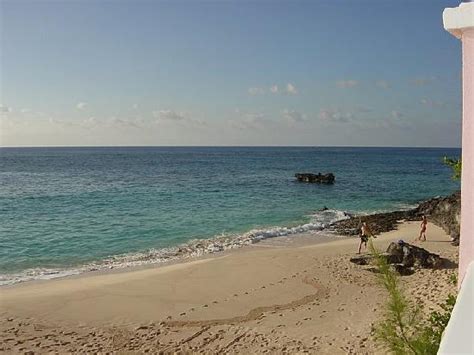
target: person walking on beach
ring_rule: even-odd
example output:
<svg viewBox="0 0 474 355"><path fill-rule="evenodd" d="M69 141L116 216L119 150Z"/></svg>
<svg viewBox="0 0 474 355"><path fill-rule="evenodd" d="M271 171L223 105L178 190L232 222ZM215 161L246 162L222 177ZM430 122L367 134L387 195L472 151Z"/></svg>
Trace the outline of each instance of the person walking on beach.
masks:
<svg viewBox="0 0 474 355"><path fill-rule="evenodd" d="M422 221L420 225L421 228L420 233L418 239L418 240L422 241L426 241L426 235L427 223L427 219L425 215L422 216Z"/></svg>
<svg viewBox="0 0 474 355"><path fill-rule="evenodd" d="M364 223L363 221L361 228L359 238L360 236L360 241L358 249L358 254L362 253L361 252L362 243L363 245L364 243L364 248L367 249L367 243L369 239L369 237L375 237L372 232L370 228L365 221Z"/></svg>

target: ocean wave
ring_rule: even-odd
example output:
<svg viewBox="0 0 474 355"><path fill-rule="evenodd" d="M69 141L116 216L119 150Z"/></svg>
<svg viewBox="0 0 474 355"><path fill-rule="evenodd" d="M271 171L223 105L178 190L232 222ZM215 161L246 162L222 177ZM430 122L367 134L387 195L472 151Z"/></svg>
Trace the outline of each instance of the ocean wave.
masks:
<svg viewBox="0 0 474 355"><path fill-rule="evenodd" d="M0 286L4 286L32 280L45 280L81 274L86 272L125 268L183 260L243 247L270 238L294 235L323 230L337 221L349 218L350 214L343 211L329 209L325 209L309 214L310 219L308 223L291 227L283 227L277 226L269 228L253 229L243 234L233 235L222 235L207 239L198 239L173 247L149 250L144 252L130 253L112 256L99 261L68 269L34 268L26 270L19 273L0 275Z"/></svg>

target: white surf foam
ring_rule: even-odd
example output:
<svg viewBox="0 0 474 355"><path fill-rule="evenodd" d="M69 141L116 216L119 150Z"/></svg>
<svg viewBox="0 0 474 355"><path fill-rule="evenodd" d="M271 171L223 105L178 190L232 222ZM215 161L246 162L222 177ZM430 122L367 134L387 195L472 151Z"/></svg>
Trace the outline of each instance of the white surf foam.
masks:
<svg viewBox="0 0 474 355"><path fill-rule="evenodd" d="M310 222L305 224L292 227L275 227L259 229L255 229L240 235L223 235L208 239L193 240L179 246L160 249L151 249L145 252L121 254L74 268L62 269L56 269L38 268L26 270L20 273L0 275L0 286L10 285L21 282L36 280L45 280L75 275L87 272L111 269L118 269L151 264L157 264L193 258L224 251L234 249L253 244L265 239L306 233L316 231L321 231L337 221L351 217L348 213L336 210L327 209L322 211L318 211L310 215Z"/></svg>

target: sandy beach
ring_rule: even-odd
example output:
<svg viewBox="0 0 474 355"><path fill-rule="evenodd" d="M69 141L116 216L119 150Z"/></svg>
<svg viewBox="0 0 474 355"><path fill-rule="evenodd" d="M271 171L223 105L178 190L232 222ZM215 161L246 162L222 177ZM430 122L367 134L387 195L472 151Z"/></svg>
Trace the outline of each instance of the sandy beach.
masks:
<svg viewBox="0 0 474 355"><path fill-rule="evenodd" d="M262 352L313 353L383 353L372 337L372 326L381 316L386 293L377 283L375 275L365 267L351 264L348 259L357 252L358 239L345 237L317 243L318 236L307 236L293 237L291 242L276 238L228 253L217 254L213 257L165 266L120 272L93 274L40 282L29 282L0 289L0 352L24 353L30 351L36 353L63 352L145 352L258 353ZM444 301L449 293L455 293L455 287L450 280L457 269L419 270L414 275L401 277L407 293L428 311ZM441 228L428 224L428 240L420 245L430 251L457 263L457 249L449 243L450 239ZM397 230L381 234L374 242L377 247L384 250L391 241L402 239L411 242L418 233L419 222L403 222Z"/></svg>

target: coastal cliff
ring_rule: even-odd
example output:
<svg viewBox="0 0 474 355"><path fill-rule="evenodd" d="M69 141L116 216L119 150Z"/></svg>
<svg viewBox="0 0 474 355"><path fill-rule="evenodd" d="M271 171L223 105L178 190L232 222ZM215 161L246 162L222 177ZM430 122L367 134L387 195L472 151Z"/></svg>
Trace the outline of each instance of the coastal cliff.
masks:
<svg viewBox="0 0 474 355"><path fill-rule="evenodd" d="M396 229L400 220L421 220L421 215L426 215L429 221L442 228L445 232L451 236L454 245L459 245L460 227L461 195L459 191L445 197L436 197L421 203L414 209L403 211L398 211L362 216L354 216L348 219L336 222L329 228L336 233L343 235L358 235L360 224L365 221L369 224L374 234L378 234Z"/></svg>

